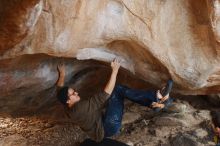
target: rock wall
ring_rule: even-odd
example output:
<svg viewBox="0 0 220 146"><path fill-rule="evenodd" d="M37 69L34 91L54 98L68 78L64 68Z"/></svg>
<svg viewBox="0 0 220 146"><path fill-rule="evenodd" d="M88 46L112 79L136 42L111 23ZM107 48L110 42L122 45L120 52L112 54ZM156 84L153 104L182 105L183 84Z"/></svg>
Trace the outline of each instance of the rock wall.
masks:
<svg viewBox="0 0 220 146"><path fill-rule="evenodd" d="M28 116L35 115L40 115L42 114L47 117L58 117L62 116L63 107L58 101L56 97L56 84L58 77L57 65L62 62L65 66L66 73L65 80L65 84L69 85L79 92L80 97L85 98L90 97L96 93L100 90L102 90L107 82L111 72L109 64L104 63L97 61L81 61L74 59L61 58L53 57L43 54L37 54L35 55L24 55L17 57L14 59L7 59L1 60L0 65L1 66L0 71L0 117L3 113L3 115L21 116L28 115ZM118 77L118 82L135 88L142 89L147 89L148 85L142 80L138 79L133 75L125 70L120 70Z"/></svg>
<svg viewBox="0 0 220 146"><path fill-rule="evenodd" d="M93 59L103 61L109 61L116 56L120 56L124 61L122 66L142 79L154 85L159 86L161 82L165 82L168 78L172 78L175 82L175 86L174 91L183 94L212 94L220 92L220 69L219 65L220 33L220 0L140 0L136 1L122 0L62 0L58 1L50 0L2 0L0 3L0 56L1 60L9 58L14 58L23 54L33 54L44 53L49 55L76 58L83 60L86 59Z"/></svg>
<svg viewBox="0 0 220 146"><path fill-rule="evenodd" d="M219 106L219 100L220 82L220 0L0 0L0 123L0 144L16 145L73 145L87 137L78 128L74 126L64 113L63 106L56 100L56 89L55 85L58 78L57 65L61 62L65 64L66 70L66 84L70 83L79 93L82 98L89 97L105 86L110 74L109 62L116 57L120 57L122 61L122 67L119 72L117 82L139 89L157 89L171 77L174 81L174 87L172 92L188 95L195 94L212 95L205 99L200 95L196 101L192 96L185 96L179 99L189 100L189 103L200 104L203 110L194 109L187 103L176 99L172 107L166 112L156 115L144 107L125 101L125 114L123 123L132 118L132 124L122 127L122 134L115 139L126 142L132 141L135 145L213 145L210 121L211 119L208 109L213 109Z"/></svg>

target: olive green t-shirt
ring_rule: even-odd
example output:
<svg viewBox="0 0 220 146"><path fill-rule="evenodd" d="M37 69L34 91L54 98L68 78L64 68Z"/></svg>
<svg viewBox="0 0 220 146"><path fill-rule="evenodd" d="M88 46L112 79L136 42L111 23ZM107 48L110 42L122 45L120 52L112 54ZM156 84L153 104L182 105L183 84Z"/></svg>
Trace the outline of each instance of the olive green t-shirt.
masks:
<svg viewBox="0 0 220 146"><path fill-rule="evenodd" d="M90 138L96 141L101 141L104 137L104 129L102 121L102 109L104 108L104 104L109 97L110 95L104 91L101 91L93 97L83 100L82 99L71 108L67 108L66 111L69 117L72 119L73 123L77 124L83 131L87 133Z"/></svg>

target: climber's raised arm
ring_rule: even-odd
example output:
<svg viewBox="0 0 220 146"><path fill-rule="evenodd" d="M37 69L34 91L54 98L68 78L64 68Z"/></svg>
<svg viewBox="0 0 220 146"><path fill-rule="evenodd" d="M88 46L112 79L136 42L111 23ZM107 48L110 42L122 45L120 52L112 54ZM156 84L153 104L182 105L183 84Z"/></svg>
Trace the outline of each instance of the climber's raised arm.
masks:
<svg viewBox="0 0 220 146"><path fill-rule="evenodd" d="M59 64L57 68L59 73L59 75L58 80L56 85L59 87L63 87L64 86L65 76L65 65L63 64Z"/></svg>
<svg viewBox="0 0 220 146"><path fill-rule="evenodd" d="M104 89L105 92L109 94L111 94L115 86L117 76L119 68L120 68L120 61L117 57L117 59L113 59L115 60L111 62L111 64L112 72L109 80L105 88Z"/></svg>

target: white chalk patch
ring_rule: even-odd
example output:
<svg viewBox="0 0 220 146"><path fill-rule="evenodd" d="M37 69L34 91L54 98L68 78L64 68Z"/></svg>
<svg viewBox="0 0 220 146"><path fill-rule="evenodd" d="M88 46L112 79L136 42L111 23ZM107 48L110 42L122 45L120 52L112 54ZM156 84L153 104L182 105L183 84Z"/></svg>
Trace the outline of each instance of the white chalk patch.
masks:
<svg viewBox="0 0 220 146"><path fill-rule="evenodd" d="M110 1L107 5L107 12L112 15L121 15L123 12L123 8L122 4L116 1Z"/></svg>
<svg viewBox="0 0 220 146"><path fill-rule="evenodd" d="M43 67L39 67L35 75L37 78L44 78L44 80L49 81L53 79L53 76L51 75L51 71L49 67L49 66L44 65Z"/></svg>
<svg viewBox="0 0 220 146"><path fill-rule="evenodd" d="M26 23L26 26L30 29L32 29L35 25L42 11L43 7L43 1L41 0L40 2L36 4L34 8L32 10Z"/></svg>
<svg viewBox="0 0 220 146"><path fill-rule="evenodd" d="M125 24L123 20L123 14L124 8L121 4L120 2L113 1L109 1L105 8L99 13L98 13L97 17L96 24L95 28L99 28L96 31L97 36L99 36L102 38L108 37L104 35L113 35L114 37L121 34L121 33L125 33L123 31L125 27Z"/></svg>
<svg viewBox="0 0 220 146"><path fill-rule="evenodd" d="M68 44L70 36L71 35L69 30L64 30L64 31L60 33L58 37L56 38L55 43L56 48L61 52L64 52L68 50Z"/></svg>
<svg viewBox="0 0 220 146"><path fill-rule="evenodd" d="M131 60L120 55L103 48L84 48L79 50L78 51L76 57L79 60L85 60L92 59L106 62L110 62L114 60L115 58L119 58L121 61L121 66L130 71L134 74L135 73L134 68L134 64Z"/></svg>

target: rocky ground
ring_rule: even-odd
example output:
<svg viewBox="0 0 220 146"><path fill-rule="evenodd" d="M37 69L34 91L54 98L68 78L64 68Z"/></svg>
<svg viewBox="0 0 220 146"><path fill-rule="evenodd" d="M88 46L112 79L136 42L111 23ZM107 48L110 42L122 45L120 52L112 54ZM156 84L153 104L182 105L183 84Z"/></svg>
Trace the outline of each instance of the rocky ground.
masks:
<svg viewBox="0 0 220 146"><path fill-rule="evenodd" d="M213 139L213 135L210 124L211 118L209 110L199 108L198 106L195 108L188 103L190 101L176 100L174 105L167 110L157 114L144 107L139 106L126 100L126 106L121 133L113 138L126 143L132 146L204 146L214 146ZM43 118L36 117L36 116L17 118L6 116L0 116L0 145L7 146L48 146L52 145L61 146L77 146L79 142L83 140L86 136L79 128L68 121L64 122L60 122Z"/></svg>

